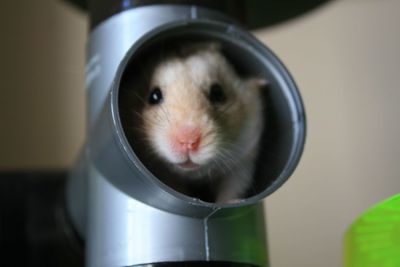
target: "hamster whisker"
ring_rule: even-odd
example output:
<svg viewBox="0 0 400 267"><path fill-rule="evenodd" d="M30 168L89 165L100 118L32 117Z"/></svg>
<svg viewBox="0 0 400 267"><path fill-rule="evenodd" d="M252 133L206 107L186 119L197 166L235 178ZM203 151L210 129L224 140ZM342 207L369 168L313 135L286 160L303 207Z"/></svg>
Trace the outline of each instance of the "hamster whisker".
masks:
<svg viewBox="0 0 400 267"><path fill-rule="evenodd" d="M227 173L231 172L232 166L236 166L234 165L230 165L229 163L230 161L227 156L223 151L219 151L217 154L219 161L224 165L226 169L226 173Z"/></svg>
<svg viewBox="0 0 400 267"><path fill-rule="evenodd" d="M135 95L138 100L140 100L144 105L148 104L146 102L137 92L133 91L131 93ZM143 114L138 111L135 109L133 110L134 114L135 114L141 118L143 119ZM159 116L158 115L158 120L161 121L163 121L161 117Z"/></svg>
<svg viewBox="0 0 400 267"><path fill-rule="evenodd" d="M230 166L226 166L226 164L223 160L223 159L222 155L218 152L217 153L214 158L213 157L212 164L215 166L211 169L216 169L223 174L229 173L230 168L228 167Z"/></svg>
<svg viewBox="0 0 400 267"><path fill-rule="evenodd" d="M151 120L147 120L146 122L153 126L157 127L161 126L157 123L162 122L162 117L161 119L159 116L154 118L155 120L156 121ZM144 120L144 119L143 115L138 112L134 111L135 115L139 117L140 119Z"/></svg>
<svg viewBox="0 0 400 267"><path fill-rule="evenodd" d="M139 100L144 104L146 105L147 103L143 98L143 97L139 95L136 91L132 91L131 93L133 93L138 99Z"/></svg>
<svg viewBox="0 0 400 267"><path fill-rule="evenodd" d="M252 177L253 175L254 170L248 166L246 165L240 160L231 156L232 152L230 151L225 150L221 150L221 153L223 153L224 159L230 162L232 165L231 167L234 167L235 169L239 169L243 172L247 173L247 176ZM232 170L231 171L232 173Z"/></svg>
<svg viewBox="0 0 400 267"><path fill-rule="evenodd" d="M235 166L234 164L230 169L229 174L234 175L235 175L236 171L232 171L232 167L234 167L234 170L240 171L242 177L248 177L242 180L244 181L238 180L238 181L243 183L247 185L248 181L248 180L252 180L253 174L254 171L252 169L241 162L239 161L240 162L235 162Z"/></svg>
<svg viewBox="0 0 400 267"><path fill-rule="evenodd" d="M216 133L214 132L216 131L214 131L211 129L209 130L204 133L203 133L202 137L203 139L208 137L209 136ZM208 143L212 143L212 141L213 140L210 140L211 142Z"/></svg>
<svg viewBox="0 0 400 267"><path fill-rule="evenodd" d="M143 119L144 118L142 113L138 112L140 111L132 110L133 115L134 115L140 118L141 119Z"/></svg>
<svg viewBox="0 0 400 267"><path fill-rule="evenodd" d="M232 102L230 103L222 109L219 112L216 117L217 118L219 118L226 114L230 108L234 107L235 103Z"/></svg>
<svg viewBox="0 0 400 267"><path fill-rule="evenodd" d="M223 113L227 112L230 108L234 107L236 103L232 102L231 102L225 106L220 112Z"/></svg>
<svg viewBox="0 0 400 267"><path fill-rule="evenodd" d="M216 158L215 163L218 167L219 172L220 172L224 175L228 174L230 173L230 169L228 165L222 160L221 159L217 159Z"/></svg>
<svg viewBox="0 0 400 267"><path fill-rule="evenodd" d="M139 133L144 134L146 132L146 128L140 125L132 125L128 126L125 126L126 130L128 130L132 133Z"/></svg>
<svg viewBox="0 0 400 267"><path fill-rule="evenodd" d="M227 150L223 148L222 147L220 151L221 158L227 161L232 165L230 166L236 166L240 164L240 161L232 156L231 155L232 152Z"/></svg>
<svg viewBox="0 0 400 267"><path fill-rule="evenodd" d="M234 154L241 153L242 151L242 147L239 146L231 141L227 140L224 140L223 139L221 148L225 150L226 151L232 151L229 153Z"/></svg>
<svg viewBox="0 0 400 267"><path fill-rule="evenodd" d="M157 125L157 123L161 125L163 124L164 120L165 113L160 111L161 110L156 110L156 112L154 112L154 115L151 120L147 120L146 122L150 122L154 125Z"/></svg>
<svg viewBox="0 0 400 267"><path fill-rule="evenodd" d="M167 119L167 121L170 126L172 125L170 119L169 120L170 114L163 106L162 104L160 107L164 114L166 119Z"/></svg>
<svg viewBox="0 0 400 267"><path fill-rule="evenodd" d="M230 142L226 140L225 139L224 144L226 144L232 152L231 153L231 154L235 154L242 155L243 153L243 147L238 145L239 144L232 143L234 142Z"/></svg>
<svg viewBox="0 0 400 267"><path fill-rule="evenodd" d="M201 142L199 148L197 149L202 149L212 144L213 142L213 140L209 140L208 142Z"/></svg>

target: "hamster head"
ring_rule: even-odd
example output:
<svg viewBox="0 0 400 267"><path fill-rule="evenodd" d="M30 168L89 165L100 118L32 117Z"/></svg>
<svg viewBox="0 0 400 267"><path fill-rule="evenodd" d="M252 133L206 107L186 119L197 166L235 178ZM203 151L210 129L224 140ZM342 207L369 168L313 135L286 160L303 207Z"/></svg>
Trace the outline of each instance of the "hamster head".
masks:
<svg viewBox="0 0 400 267"><path fill-rule="evenodd" d="M229 171L232 165L240 164L240 160L256 148L262 131L262 107L259 90L266 82L260 79L241 79L215 45L210 45L205 48L195 50L183 56L171 56L156 64L151 78L145 106L142 115L146 138L155 154L165 161L173 169L190 177L201 177L215 170Z"/></svg>

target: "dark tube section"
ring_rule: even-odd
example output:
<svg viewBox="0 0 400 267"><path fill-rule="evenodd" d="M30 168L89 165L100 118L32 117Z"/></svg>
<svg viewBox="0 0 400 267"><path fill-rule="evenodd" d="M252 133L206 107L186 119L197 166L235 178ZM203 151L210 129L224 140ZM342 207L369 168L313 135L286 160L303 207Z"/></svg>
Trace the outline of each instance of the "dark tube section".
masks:
<svg viewBox="0 0 400 267"><path fill-rule="evenodd" d="M194 5L218 10L236 19L241 24L250 29L258 28L279 23L311 10L323 3L329 0L304 0L300 1L282 0L101 0L86 0L73 0L82 7L88 8L90 15L90 25L92 29L111 16L119 13L125 10L146 5L163 4Z"/></svg>

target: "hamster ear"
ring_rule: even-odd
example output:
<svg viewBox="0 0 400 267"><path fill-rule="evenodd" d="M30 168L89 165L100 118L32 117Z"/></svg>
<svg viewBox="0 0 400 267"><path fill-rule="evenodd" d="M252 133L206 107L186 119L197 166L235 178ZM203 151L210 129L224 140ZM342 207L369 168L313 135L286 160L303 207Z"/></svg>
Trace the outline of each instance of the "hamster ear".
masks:
<svg viewBox="0 0 400 267"><path fill-rule="evenodd" d="M251 78L246 80L246 85L247 83L248 87L256 89L261 89L266 87L269 83L270 82L266 79L264 78Z"/></svg>

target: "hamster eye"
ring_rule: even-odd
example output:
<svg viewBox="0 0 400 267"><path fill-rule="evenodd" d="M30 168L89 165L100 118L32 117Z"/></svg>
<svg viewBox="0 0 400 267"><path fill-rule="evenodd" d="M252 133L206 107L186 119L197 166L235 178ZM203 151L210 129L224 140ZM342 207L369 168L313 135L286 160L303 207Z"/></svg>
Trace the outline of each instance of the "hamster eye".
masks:
<svg viewBox="0 0 400 267"><path fill-rule="evenodd" d="M154 87L151 91L148 99L148 103L152 105L156 105L161 103L163 99L163 96L160 88L158 87Z"/></svg>
<svg viewBox="0 0 400 267"><path fill-rule="evenodd" d="M216 83L215 83L211 85L208 97L210 102L214 104L218 104L223 103L226 101L226 96L223 89L220 84Z"/></svg>

